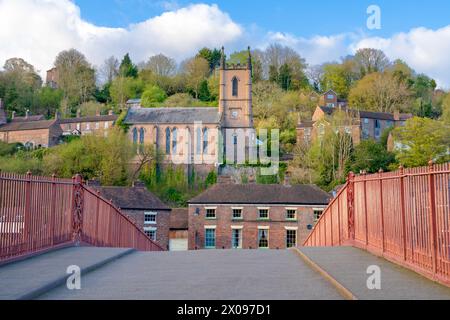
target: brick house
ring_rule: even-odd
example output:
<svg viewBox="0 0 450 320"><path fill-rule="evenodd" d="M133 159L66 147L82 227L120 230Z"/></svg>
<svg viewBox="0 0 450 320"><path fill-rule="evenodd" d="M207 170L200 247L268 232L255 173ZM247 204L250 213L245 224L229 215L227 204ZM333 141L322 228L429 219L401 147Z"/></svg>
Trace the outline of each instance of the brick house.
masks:
<svg viewBox="0 0 450 320"><path fill-rule="evenodd" d="M36 121L14 121L0 126L0 140L6 143L20 143L30 148L41 147L51 147L57 145L62 132L57 120L40 120Z"/></svg>
<svg viewBox="0 0 450 320"><path fill-rule="evenodd" d="M82 117L78 114L76 118L71 118L61 119L59 122L63 135L72 135L99 134L103 134L109 130L115 123L118 117L110 111L108 115L101 115Z"/></svg>
<svg viewBox="0 0 450 320"><path fill-rule="evenodd" d="M181 251L188 250L188 208L173 208L171 212L170 216L169 247L169 251Z"/></svg>
<svg viewBox="0 0 450 320"><path fill-rule="evenodd" d="M331 195L313 185L268 185L246 184L218 183L189 201L189 250L210 248L225 249L235 248L250 249L260 248L281 249L302 244L310 232L314 224L330 200Z"/></svg>
<svg viewBox="0 0 450 320"><path fill-rule="evenodd" d="M323 100L326 106L318 106L313 113L311 120L306 120L300 119L296 129L297 133L297 142L304 141L309 142L320 136L323 131L321 127L328 124L327 119L337 110L341 110L347 112L352 118L352 122L345 130L351 134L354 144L359 144L361 140L373 139L379 141L384 130L390 127L402 126L406 120L412 117L412 114L402 114L398 112L391 113L366 111L356 110L348 108L346 102L338 99L335 92L330 90L324 94Z"/></svg>
<svg viewBox="0 0 450 320"><path fill-rule="evenodd" d="M90 184L95 189L99 191L104 198L109 199L126 214L152 239L159 243L165 249L169 249L169 230L171 209L167 206L157 197L152 193L142 184L137 183L132 187L101 187Z"/></svg>

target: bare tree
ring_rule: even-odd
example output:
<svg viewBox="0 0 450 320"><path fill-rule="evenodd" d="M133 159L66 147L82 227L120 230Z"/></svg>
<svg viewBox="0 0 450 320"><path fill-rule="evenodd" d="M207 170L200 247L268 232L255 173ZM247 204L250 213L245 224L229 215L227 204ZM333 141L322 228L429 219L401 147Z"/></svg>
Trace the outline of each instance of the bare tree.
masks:
<svg viewBox="0 0 450 320"><path fill-rule="evenodd" d="M104 62L100 69L100 74L102 77L103 82L108 83L112 82L118 75L119 73L119 62L117 58L113 56L112 56L107 59Z"/></svg>
<svg viewBox="0 0 450 320"><path fill-rule="evenodd" d="M209 73L210 68L209 64L207 60L201 57L197 57L190 59L183 63L183 70L187 77L187 82L189 86L195 93L195 98L198 98L198 94L201 82L205 80Z"/></svg>
<svg viewBox="0 0 450 320"><path fill-rule="evenodd" d="M356 53L354 58L356 62L362 77L373 72L382 72L390 65L390 61L383 51L377 49L369 48L362 48L364 49L359 49Z"/></svg>
<svg viewBox="0 0 450 320"><path fill-rule="evenodd" d="M157 75L164 76L171 76L175 73L177 66L177 64L175 60L162 54L157 54L159 55L152 56L145 65L144 68L150 70Z"/></svg>

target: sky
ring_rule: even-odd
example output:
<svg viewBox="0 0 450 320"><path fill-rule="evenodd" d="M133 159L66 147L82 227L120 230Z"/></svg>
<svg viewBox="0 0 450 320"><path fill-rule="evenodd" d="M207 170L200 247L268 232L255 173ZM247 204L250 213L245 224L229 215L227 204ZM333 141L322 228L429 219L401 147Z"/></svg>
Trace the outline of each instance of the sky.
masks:
<svg viewBox="0 0 450 320"><path fill-rule="evenodd" d="M450 0L409 1L357 0L334 1L330 0L313 1L291 0L221 0L211 1L167 0L0 0L0 63L10 57L19 56L33 64L42 74L51 67L58 52L72 47L82 51L93 65L100 66L105 59L112 55L120 58L128 51L135 62L147 60L151 55L162 53L173 57L179 61L191 56L202 47L220 47L224 45L228 53L248 47L263 49L274 42L293 47L311 65L335 61L363 47L373 47L383 50L391 60L399 58L405 61L418 72L425 73L437 80L439 87L450 89ZM372 14L366 12L370 5L379 6L381 15L380 29L369 29L366 22Z"/></svg>

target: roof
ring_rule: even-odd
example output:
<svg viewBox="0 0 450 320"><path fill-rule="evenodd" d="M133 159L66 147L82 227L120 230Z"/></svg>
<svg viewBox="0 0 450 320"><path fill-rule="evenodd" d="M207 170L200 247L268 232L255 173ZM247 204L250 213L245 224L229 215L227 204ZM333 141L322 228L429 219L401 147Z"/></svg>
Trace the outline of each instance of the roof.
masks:
<svg viewBox="0 0 450 320"><path fill-rule="evenodd" d="M388 120L395 121L393 113L380 112L364 111L357 110L353 109L342 108L343 111L347 110L353 112L359 112L360 118L367 118L383 120ZM324 106L320 106L321 110L330 116L335 110L339 110L336 108ZM406 120L412 117L412 114L402 114L401 112L399 120L400 119L402 121Z"/></svg>
<svg viewBox="0 0 450 320"><path fill-rule="evenodd" d="M298 185L262 184L227 184L223 183L214 185L198 196L190 200L188 204L283 204L327 205L331 197L328 193L322 190L318 187L314 185Z"/></svg>
<svg viewBox="0 0 450 320"><path fill-rule="evenodd" d="M142 99L130 99L126 101L126 104L140 104L141 100Z"/></svg>
<svg viewBox="0 0 450 320"><path fill-rule="evenodd" d="M169 225L170 229L175 230L183 230L188 229L188 208L173 208L170 214L170 221Z"/></svg>
<svg viewBox="0 0 450 320"><path fill-rule="evenodd" d="M148 190L144 187L104 187L92 186L97 190L98 190L103 197L109 200L112 199L113 203L122 209L149 210L170 210L170 208L164 204L161 200Z"/></svg>
<svg viewBox="0 0 450 320"><path fill-rule="evenodd" d="M301 122L297 125L297 128L308 128L313 127L314 121L305 120Z"/></svg>
<svg viewBox="0 0 450 320"><path fill-rule="evenodd" d="M30 116L19 117L15 117L10 121L13 122L19 122L32 121L36 121L45 120L45 116L43 115L28 115Z"/></svg>
<svg viewBox="0 0 450 320"><path fill-rule="evenodd" d="M0 127L0 131L2 132L11 131L34 130L43 129L49 129L54 123L55 125L56 120L42 120L40 121L18 121L8 123Z"/></svg>
<svg viewBox="0 0 450 320"><path fill-rule="evenodd" d="M146 123L173 123L175 124L200 122L212 124L219 123L220 119L218 108L212 107L201 107L199 108L189 107L179 108L130 108L125 119L125 123L129 124Z"/></svg>
<svg viewBox="0 0 450 320"><path fill-rule="evenodd" d="M117 120L118 116L113 114L114 115L106 115L94 116L80 117L72 118L60 119L60 123L71 123L90 122L94 122L109 121L113 121Z"/></svg>

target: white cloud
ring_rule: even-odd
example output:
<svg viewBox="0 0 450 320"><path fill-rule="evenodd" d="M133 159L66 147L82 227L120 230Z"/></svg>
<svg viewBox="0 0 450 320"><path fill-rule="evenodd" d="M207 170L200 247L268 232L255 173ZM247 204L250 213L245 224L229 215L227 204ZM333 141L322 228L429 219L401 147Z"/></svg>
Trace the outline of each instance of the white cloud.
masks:
<svg viewBox="0 0 450 320"><path fill-rule="evenodd" d="M163 53L179 59L185 58L193 54L202 46L217 47L233 42L241 36L243 32L241 26L236 23L216 5L197 4L166 12L143 22L131 25L126 28L112 28L100 27L83 20L80 16L80 8L68 0L0 0L0 63L11 57L21 57L34 65L43 73L52 66L58 52L72 47L82 51L93 64L100 65L104 59L111 55L120 57L129 52L132 58L137 62L144 60L154 54Z"/></svg>

